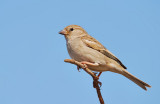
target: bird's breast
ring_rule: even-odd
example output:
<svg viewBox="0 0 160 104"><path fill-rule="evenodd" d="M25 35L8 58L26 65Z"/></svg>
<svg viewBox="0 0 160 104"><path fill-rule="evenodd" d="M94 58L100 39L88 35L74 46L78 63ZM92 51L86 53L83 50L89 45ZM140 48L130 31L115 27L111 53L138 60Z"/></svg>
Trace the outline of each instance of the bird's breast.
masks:
<svg viewBox="0 0 160 104"><path fill-rule="evenodd" d="M82 61L86 60L86 59L83 54L85 53L84 50L84 48L83 43L79 42L81 41L77 39L70 41L67 42L67 49L69 54L71 58L77 60L78 61Z"/></svg>
<svg viewBox="0 0 160 104"><path fill-rule="evenodd" d="M71 40L67 41L67 49L69 54L71 58L75 60L80 62L82 61L86 61L95 63L95 62L97 63L106 64L105 56L96 50L93 49L87 46L83 43L81 39L78 38L78 39Z"/></svg>

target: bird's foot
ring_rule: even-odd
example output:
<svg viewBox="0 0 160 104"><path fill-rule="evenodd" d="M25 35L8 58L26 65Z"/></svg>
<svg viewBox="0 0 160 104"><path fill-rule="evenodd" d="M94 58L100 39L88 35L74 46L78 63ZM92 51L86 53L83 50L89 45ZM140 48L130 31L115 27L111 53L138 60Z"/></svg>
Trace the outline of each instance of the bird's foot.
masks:
<svg viewBox="0 0 160 104"><path fill-rule="evenodd" d="M77 66L77 70L80 72L81 67L79 66Z"/></svg>
<svg viewBox="0 0 160 104"><path fill-rule="evenodd" d="M79 63L83 64L83 67L77 66L77 69L80 73L80 69L84 68L82 69L88 68L86 63L84 61Z"/></svg>
<svg viewBox="0 0 160 104"><path fill-rule="evenodd" d="M79 63L84 64L92 66L99 66L99 64L97 63L93 63L85 61L83 61Z"/></svg>

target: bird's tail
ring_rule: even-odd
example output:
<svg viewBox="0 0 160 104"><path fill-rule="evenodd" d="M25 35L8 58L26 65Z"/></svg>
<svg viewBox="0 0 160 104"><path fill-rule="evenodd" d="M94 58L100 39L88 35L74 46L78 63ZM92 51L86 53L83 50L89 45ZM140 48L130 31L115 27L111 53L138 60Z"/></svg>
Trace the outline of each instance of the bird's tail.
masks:
<svg viewBox="0 0 160 104"><path fill-rule="evenodd" d="M138 85L145 90L147 90L146 86L147 87L152 87L150 85L146 83L134 76L126 70L123 70L123 74L121 75L123 75Z"/></svg>

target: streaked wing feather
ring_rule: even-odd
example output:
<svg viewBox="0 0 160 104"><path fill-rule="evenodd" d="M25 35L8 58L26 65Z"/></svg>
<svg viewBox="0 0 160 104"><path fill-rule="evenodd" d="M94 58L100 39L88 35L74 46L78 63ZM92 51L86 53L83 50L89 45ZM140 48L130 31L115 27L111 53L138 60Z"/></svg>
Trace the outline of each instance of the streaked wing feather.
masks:
<svg viewBox="0 0 160 104"><path fill-rule="evenodd" d="M127 69L117 57L115 56L109 51L100 43L95 39L92 37L88 35L87 37L86 35L82 37L82 40L86 45L87 46L93 49L98 51L111 59L115 60L115 61L121 65L124 69Z"/></svg>

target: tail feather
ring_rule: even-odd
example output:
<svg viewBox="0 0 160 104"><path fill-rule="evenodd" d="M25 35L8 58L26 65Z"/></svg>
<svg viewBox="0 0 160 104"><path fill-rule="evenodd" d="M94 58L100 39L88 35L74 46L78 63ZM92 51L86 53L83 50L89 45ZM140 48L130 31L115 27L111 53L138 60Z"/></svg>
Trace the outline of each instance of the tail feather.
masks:
<svg viewBox="0 0 160 104"><path fill-rule="evenodd" d="M123 72L123 75L138 85L145 90L147 90L146 86L147 87L152 87L150 85L146 83L134 76L126 70L123 70L124 74Z"/></svg>

